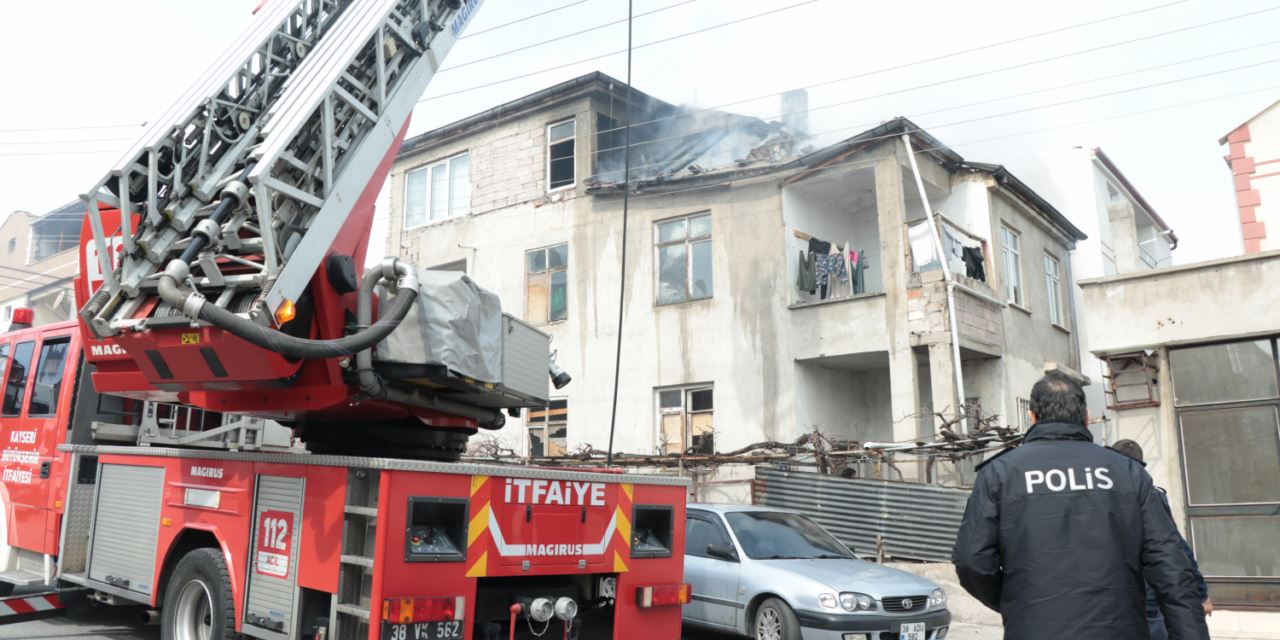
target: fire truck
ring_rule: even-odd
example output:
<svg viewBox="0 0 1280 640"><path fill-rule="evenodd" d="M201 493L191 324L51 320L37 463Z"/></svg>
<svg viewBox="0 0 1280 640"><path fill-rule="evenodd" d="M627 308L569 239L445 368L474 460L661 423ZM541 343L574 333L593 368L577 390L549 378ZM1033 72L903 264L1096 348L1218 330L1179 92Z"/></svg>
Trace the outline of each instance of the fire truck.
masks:
<svg viewBox="0 0 1280 640"><path fill-rule="evenodd" d="M21 309L0 341L0 470L0 589L42 584L108 605L142 606L159 621L167 639L495 640L501 638L677 638L689 590L682 580L685 482L679 478L475 463L461 459L468 438L527 408L541 407L570 377L555 364L548 335L502 312L497 298L464 275L424 270L392 257L362 275L376 197L423 91L478 8L481 0L268 0L259 5L247 30L83 197L86 209L74 295L81 310L76 321L35 328Z"/></svg>

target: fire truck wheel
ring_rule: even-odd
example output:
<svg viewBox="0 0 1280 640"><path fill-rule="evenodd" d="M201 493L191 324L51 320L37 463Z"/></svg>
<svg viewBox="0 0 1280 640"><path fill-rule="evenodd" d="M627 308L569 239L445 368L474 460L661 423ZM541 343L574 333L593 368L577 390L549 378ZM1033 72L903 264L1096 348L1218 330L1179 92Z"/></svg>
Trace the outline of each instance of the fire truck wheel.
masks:
<svg viewBox="0 0 1280 640"><path fill-rule="evenodd" d="M781 600L776 598L770 598L762 603L756 611L754 626L754 640L800 640L801 634L798 620L791 608Z"/></svg>
<svg viewBox="0 0 1280 640"><path fill-rule="evenodd" d="M170 578L166 590L161 622L163 640L232 640L236 637L234 621L234 607L229 575L220 550L210 548L200 548L189 552L179 561Z"/></svg>

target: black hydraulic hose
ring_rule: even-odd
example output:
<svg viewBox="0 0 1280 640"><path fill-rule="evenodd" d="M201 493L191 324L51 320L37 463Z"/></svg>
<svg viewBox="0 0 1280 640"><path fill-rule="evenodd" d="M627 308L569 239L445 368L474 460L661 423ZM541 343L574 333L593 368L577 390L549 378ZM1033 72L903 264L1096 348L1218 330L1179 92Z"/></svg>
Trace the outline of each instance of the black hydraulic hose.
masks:
<svg viewBox="0 0 1280 640"><path fill-rule="evenodd" d="M348 357L371 347L388 336L411 310L418 294L417 288L412 287L400 288L383 308L383 312L375 323L354 334L331 340L313 340L291 336L241 317L231 312L208 303L201 305L198 318L225 330L259 347L291 357L312 359L321 358ZM161 298L172 303L185 299L193 293L181 288L171 276L161 275L158 287Z"/></svg>
<svg viewBox="0 0 1280 640"><path fill-rule="evenodd" d="M209 218L220 226L241 203L241 198L233 192L224 191L221 200ZM192 234L191 241L181 254L179 259L184 263L190 265L198 255L213 239L198 230ZM237 180L246 185L249 176L256 163L250 163L241 173Z"/></svg>

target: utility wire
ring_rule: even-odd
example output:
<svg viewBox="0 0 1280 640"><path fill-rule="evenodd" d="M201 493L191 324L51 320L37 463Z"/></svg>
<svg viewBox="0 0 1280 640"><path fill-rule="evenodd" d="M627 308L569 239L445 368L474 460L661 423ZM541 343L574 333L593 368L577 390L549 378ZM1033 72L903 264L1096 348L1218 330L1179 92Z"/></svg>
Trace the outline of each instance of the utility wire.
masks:
<svg viewBox="0 0 1280 640"><path fill-rule="evenodd" d="M530 20L566 9L573 6L583 4L589 0L577 0L534 14L520 18L489 28L472 32L466 32L457 39L462 40L501 29Z"/></svg>
<svg viewBox="0 0 1280 640"><path fill-rule="evenodd" d="M619 302L618 325L615 355L615 367L607 459L607 465L612 467L620 380L623 330L625 314L626 257L629 204L630 198L629 180L630 176L630 124L632 104L632 50L633 0L628 0L626 83L627 87L625 101L624 152L622 235L619 280Z"/></svg>
<svg viewBox="0 0 1280 640"><path fill-rule="evenodd" d="M1195 80L1217 75L1280 62L1280 57L1189 76L1180 77L1155 83L1134 86L1094 95L1082 96L1062 101L930 126L931 130L1061 106ZM914 118L1001 101L1019 98L1046 92L1148 71L1181 63L1170 63L1163 65L1125 72L1099 78L1081 81L963 104L950 106L912 114L906 117ZM813 138L846 131L866 129L875 126L877 121L855 125L845 126L813 133L808 137ZM702 133L719 130L728 125L722 125L655 140L638 143L634 146L665 140L683 139ZM862 100L853 100L783 114L779 117L802 113L809 113ZM667 166L667 161L633 167L639 169ZM1212 54L1189 60L1196 61L1222 54ZM1242 49L1226 52L1233 53Z"/></svg>
<svg viewBox="0 0 1280 640"><path fill-rule="evenodd" d="M570 67L583 63L610 57L629 52L624 49L594 56L559 65L554 66L458 90L419 100L419 104L498 85L556 70ZM640 49L703 33L782 12L820 1L821 0L801 0L803 1L733 20L637 45L632 48Z"/></svg>
<svg viewBox="0 0 1280 640"><path fill-rule="evenodd" d="M1059 60L1212 26L1280 9L1280 5L1221 19L1200 23L1110 43L987 70L962 76L953 77L869 96L865 96L837 104L847 104L934 87ZM915 62L851 75L803 86L796 88L808 90L878 74L961 54L976 50L970 49L939 57L930 58ZM783 91L751 97L719 105L634 123L637 127L722 109L770 97L781 96ZM1034 36L1027 36L1011 41L1005 41L1000 44L1022 40ZM1132 14L1122 14L1118 17L1126 17ZM597 133L608 133L608 129Z"/></svg>
<svg viewBox="0 0 1280 640"><path fill-rule="evenodd" d="M33 132L83 130L122 128L139 128L147 126L147 121L140 123L136 123L109 125L63 126L65 127L44 127L12 128L0 129L0 133Z"/></svg>
<svg viewBox="0 0 1280 640"><path fill-rule="evenodd" d="M127 141L131 141L135 138L123 137L118 138L75 139L59 140L18 141L0 141L0 145L38 145L57 144L80 143L116 142Z"/></svg>
<svg viewBox="0 0 1280 640"><path fill-rule="evenodd" d="M438 73L443 73L531 49L609 27L629 22L630 18L605 23L553 38L534 43L458 64L441 69ZM682 0L682 1L647 12L635 15L634 18L646 17L695 2L697 0Z"/></svg>

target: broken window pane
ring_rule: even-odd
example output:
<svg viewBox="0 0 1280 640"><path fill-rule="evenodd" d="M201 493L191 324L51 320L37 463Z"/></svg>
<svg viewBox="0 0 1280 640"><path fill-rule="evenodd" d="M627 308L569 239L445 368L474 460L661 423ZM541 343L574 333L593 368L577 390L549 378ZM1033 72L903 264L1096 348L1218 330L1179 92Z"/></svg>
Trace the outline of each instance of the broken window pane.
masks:
<svg viewBox="0 0 1280 640"><path fill-rule="evenodd" d="M562 268L567 266L567 244L562 244L551 247L547 250L547 266L551 269Z"/></svg>
<svg viewBox="0 0 1280 640"><path fill-rule="evenodd" d="M1280 437L1277 433L1277 417L1275 406L1255 406L1205 411L1182 411L1180 418L1184 444L1189 502L1193 505L1208 505L1271 502L1280 502Z"/></svg>
<svg viewBox="0 0 1280 640"><path fill-rule="evenodd" d="M692 244L691 287L691 299L697 299L709 298L713 296L711 243L709 240Z"/></svg>
<svg viewBox="0 0 1280 640"><path fill-rule="evenodd" d="M694 412L709 411L713 410L713 391L709 389L690 391L690 411Z"/></svg>
<svg viewBox="0 0 1280 640"><path fill-rule="evenodd" d="M687 299L686 284L687 271L686 256L686 244L677 244L658 248L659 277L658 290L658 304L664 304L682 302Z"/></svg>
<svg viewBox="0 0 1280 640"><path fill-rule="evenodd" d="M1169 357L1174 383L1175 404L1180 406L1216 402L1253 400L1277 397L1278 393L1274 358L1269 340L1259 340L1170 350Z"/></svg>
<svg viewBox="0 0 1280 640"><path fill-rule="evenodd" d="M659 404L660 408L665 409L678 408L682 407L682 391L678 390L667 390L659 392Z"/></svg>
<svg viewBox="0 0 1280 640"><path fill-rule="evenodd" d="M566 271L562 270L551 272L550 299L550 314L548 320L554 322L566 319L567 315Z"/></svg>
<svg viewBox="0 0 1280 640"><path fill-rule="evenodd" d="M548 179L548 189L555 189L572 185L575 181L575 121L570 120L549 127L548 134L549 174Z"/></svg>
<svg viewBox="0 0 1280 640"><path fill-rule="evenodd" d="M658 243L664 243L684 239L686 235L688 220L683 218L681 219L658 224Z"/></svg>
<svg viewBox="0 0 1280 640"><path fill-rule="evenodd" d="M529 429L529 457L542 457L546 455L544 445L545 432L542 427Z"/></svg>
<svg viewBox="0 0 1280 640"><path fill-rule="evenodd" d="M547 454L551 456L564 456L567 452L567 426L563 424L558 425L552 425L548 427L547 448Z"/></svg>
<svg viewBox="0 0 1280 640"><path fill-rule="evenodd" d="M694 239L706 237L710 236L711 232L711 218L709 213L705 215L697 216L689 219L689 229L688 234L689 238Z"/></svg>
<svg viewBox="0 0 1280 640"><path fill-rule="evenodd" d="M1280 524L1275 516L1220 516L1216 517L1193 517L1191 522L1196 558L1204 576L1239 577L1280 577Z"/></svg>
<svg viewBox="0 0 1280 640"><path fill-rule="evenodd" d="M546 252L540 249L533 251L527 252L526 257L527 269L527 273L532 274L542 272L546 270Z"/></svg>
<svg viewBox="0 0 1280 640"><path fill-rule="evenodd" d="M405 218L404 223L406 228L419 226L426 223L427 169L421 169L406 173L405 194Z"/></svg>

